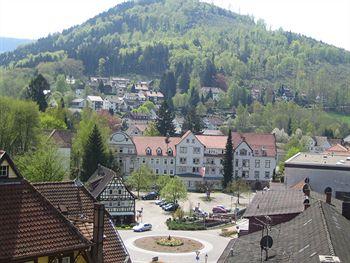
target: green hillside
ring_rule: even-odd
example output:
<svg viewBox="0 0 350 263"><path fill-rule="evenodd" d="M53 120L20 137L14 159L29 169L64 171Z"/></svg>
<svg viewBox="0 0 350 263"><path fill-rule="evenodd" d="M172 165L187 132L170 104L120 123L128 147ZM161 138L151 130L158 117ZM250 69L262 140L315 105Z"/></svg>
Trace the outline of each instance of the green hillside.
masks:
<svg viewBox="0 0 350 263"><path fill-rule="evenodd" d="M273 99L268 96L270 90L276 90L283 85L295 91L310 103L318 102L328 106L344 105L350 102L348 91L350 80L350 52L301 35L280 30L269 31L263 21L255 22L253 18L236 14L212 5L192 0L179 1L173 0L141 0L121 4L87 21L81 25L65 30L60 34L51 35L34 43L0 55L0 65L10 68L33 68L44 62L60 61L70 58L83 61L85 75L114 75L137 74L159 78L167 70L173 70L178 83L185 70L191 77L191 86L214 85L229 89L229 100L235 87L247 88L265 88L265 102ZM231 100L227 104L235 104Z"/></svg>

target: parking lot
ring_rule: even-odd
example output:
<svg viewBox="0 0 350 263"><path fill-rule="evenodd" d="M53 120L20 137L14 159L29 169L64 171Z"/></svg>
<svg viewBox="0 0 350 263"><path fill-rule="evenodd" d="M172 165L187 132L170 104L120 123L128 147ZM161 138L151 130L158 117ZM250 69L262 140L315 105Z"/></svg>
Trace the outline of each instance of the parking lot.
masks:
<svg viewBox="0 0 350 263"><path fill-rule="evenodd" d="M155 200L144 201L142 200L136 200L136 210L140 210L143 208L142 218L139 220L145 223L151 223L153 227L151 231L139 233L136 233L130 230L123 230L119 231L126 246L132 258L133 262L150 262L153 256L158 256L164 262L180 262L184 263L189 262L195 262L194 258L194 253L175 254L167 253L159 253L147 251L135 247L133 243L137 238L142 237L156 235L174 235L191 238L196 238L206 246L201 252L200 262L205 262L204 255L208 253L208 263L217 261L230 239L219 235L222 232L220 228L216 229L199 231L169 231L165 223L166 219L172 217L170 212L163 211L159 206L155 204ZM205 194L201 193L189 193L186 201L179 202L180 206L184 209L185 213L188 213L191 207L199 206L203 211L210 212L214 206L221 205L225 206L227 208L235 208L237 199L236 197L231 198L231 196L223 193L211 193L212 201L205 201ZM241 204L239 207L245 207L253 196L251 195L245 195L239 199Z"/></svg>

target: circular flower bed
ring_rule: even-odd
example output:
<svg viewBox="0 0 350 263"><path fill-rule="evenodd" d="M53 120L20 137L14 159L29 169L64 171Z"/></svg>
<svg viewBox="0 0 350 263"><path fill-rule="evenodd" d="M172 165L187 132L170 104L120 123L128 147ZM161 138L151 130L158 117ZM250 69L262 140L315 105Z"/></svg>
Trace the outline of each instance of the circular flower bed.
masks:
<svg viewBox="0 0 350 263"><path fill-rule="evenodd" d="M173 247L175 246L179 246L183 245L183 241L179 239L172 237L168 236L170 237L164 237L160 238L155 242L159 245L165 246L169 246Z"/></svg>

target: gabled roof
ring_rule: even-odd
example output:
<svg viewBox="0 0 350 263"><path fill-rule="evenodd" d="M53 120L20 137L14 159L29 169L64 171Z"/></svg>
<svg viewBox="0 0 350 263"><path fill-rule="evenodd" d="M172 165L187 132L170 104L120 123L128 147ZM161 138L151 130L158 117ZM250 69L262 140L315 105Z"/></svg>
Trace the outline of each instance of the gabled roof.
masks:
<svg viewBox="0 0 350 263"><path fill-rule="evenodd" d="M73 132L69 130L60 130L54 129L49 136L49 138L54 140L54 141L59 147L64 148L71 148L72 146L72 144Z"/></svg>
<svg viewBox="0 0 350 263"><path fill-rule="evenodd" d="M221 149L225 149L227 141L227 136L220 136L202 135L196 135L197 139L207 148Z"/></svg>
<svg viewBox="0 0 350 263"><path fill-rule="evenodd" d="M346 153L350 151L345 147L339 144L337 144L330 147L331 148L326 149L326 152L341 152Z"/></svg>
<svg viewBox="0 0 350 263"><path fill-rule="evenodd" d="M14 172L18 178L22 178L21 174L20 173L14 163L10 157L5 151L0 149L0 165L5 159L8 162L11 168Z"/></svg>
<svg viewBox="0 0 350 263"><path fill-rule="evenodd" d="M168 148L171 148L173 152L173 156L176 156L176 150L175 145L178 144L181 138L177 137L170 137L168 141L170 142L166 145L166 137L154 136L150 137L144 136L133 136L132 139L136 147L137 155L146 155L146 149L149 148L151 149L151 155L154 156L158 156L157 154L157 150L159 147L162 151L162 155L160 156L168 156L167 151Z"/></svg>
<svg viewBox="0 0 350 263"><path fill-rule="evenodd" d="M103 102L103 99L99 96L87 96L87 99L91 100L89 101Z"/></svg>
<svg viewBox="0 0 350 263"><path fill-rule="evenodd" d="M44 196L56 207L60 205L66 207L68 212L65 216L85 234L87 238L92 235L91 232L91 225L87 224L93 222L94 206L96 200L88 191L84 186L72 181L67 182L38 183L34 184L35 188ZM103 257L104 263L122 263L129 256L118 233L114 228L114 226L107 211L105 211L104 226ZM85 223L84 227L81 223Z"/></svg>
<svg viewBox="0 0 350 263"><path fill-rule="evenodd" d="M0 255L0 262L9 262L12 260L43 255L47 255L66 251L83 250L91 246L93 244L83 236L74 225L69 222L59 211L28 182L23 179L12 183L0 184Z"/></svg>
<svg viewBox="0 0 350 263"><path fill-rule="evenodd" d="M289 189L287 190L277 190L261 191L257 192L250 204L247 208L245 214L244 212L244 217L261 216L268 215L272 215L293 214L302 212L304 210L304 206L303 202L305 198L304 193L298 190Z"/></svg>
<svg viewBox="0 0 350 263"><path fill-rule="evenodd" d="M89 179L87 183L89 191L94 198L97 198L103 191L113 179L117 179L118 180L124 185L121 178L117 176L117 174L112 170L106 167L99 164L97 169L94 173ZM134 194L125 187L126 189L133 198L135 198Z"/></svg>
<svg viewBox="0 0 350 263"><path fill-rule="evenodd" d="M254 150L254 155L263 156L263 149L266 153L266 156L271 157L275 157L276 155L276 140L274 135L273 134L265 133L242 133L232 132L232 136L233 146L235 149L244 139L250 147Z"/></svg>
<svg viewBox="0 0 350 263"><path fill-rule="evenodd" d="M268 234L273 238L273 245L269 252L269 258L268 262L287 262L310 263L320 263L319 255L333 255L339 257L341 262L350 262L350 252L349 248L350 236L350 222L329 205L323 202L317 201L306 210L290 221L272 227ZM255 233L249 234L236 239L236 241L229 244L225 251L232 251L232 256L228 253L224 253L218 262L261 262L261 249L260 245L261 235L261 231ZM265 252L262 252L263 260L265 259Z"/></svg>

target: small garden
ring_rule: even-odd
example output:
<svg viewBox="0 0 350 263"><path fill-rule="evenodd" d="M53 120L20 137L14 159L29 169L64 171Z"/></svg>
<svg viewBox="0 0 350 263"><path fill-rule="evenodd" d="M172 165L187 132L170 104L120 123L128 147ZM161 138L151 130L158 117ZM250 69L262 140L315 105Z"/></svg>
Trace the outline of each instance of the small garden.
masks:
<svg viewBox="0 0 350 263"><path fill-rule="evenodd" d="M156 242L158 245L167 246L172 246L170 247L179 246L183 245L183 241L180 239L173 237L170 236L170 235L167 237L163 237L158 239Z"/></svg>
<svg viewBox="0 0 350 263"><path fill-rule="evenodd" d="M170 219L172 218L167 219L166 224L167 225L169 230L182 230L189 231L204 230L217 226L229 223L231 221L229 220L208 219L197 218L195 217L184 217L186 218L178 219Z"/></svg>

